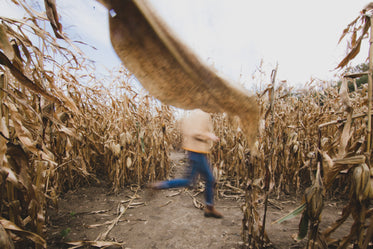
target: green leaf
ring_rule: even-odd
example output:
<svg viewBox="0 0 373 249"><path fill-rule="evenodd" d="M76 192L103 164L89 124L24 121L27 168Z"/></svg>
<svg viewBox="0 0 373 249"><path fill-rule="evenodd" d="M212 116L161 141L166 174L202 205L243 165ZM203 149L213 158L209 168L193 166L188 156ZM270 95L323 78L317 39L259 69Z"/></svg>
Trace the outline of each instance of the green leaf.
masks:
<svg viewBox="0 0 373 249"><path fill-rule="evenodd" d="M68 236L68 235L71 231L71 229L69 228L67 228L61 231L61 236L64 238Z"/></svg>
<svg viewBox="0 0 373 249"><path fill-rule="evenodd" d="M278 223L278 224L282 223L282 222L293 218L298 215L305 209L306 205L306 203L304 203L298 207L294 210L285 216L273 222L272 224Z"/></svg>

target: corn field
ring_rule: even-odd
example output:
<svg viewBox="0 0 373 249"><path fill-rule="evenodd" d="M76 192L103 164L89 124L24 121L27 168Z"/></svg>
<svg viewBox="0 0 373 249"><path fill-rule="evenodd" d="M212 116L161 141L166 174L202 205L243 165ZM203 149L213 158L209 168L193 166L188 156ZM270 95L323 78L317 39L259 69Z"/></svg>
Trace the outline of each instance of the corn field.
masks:
<svg viewBox="0 0 373 249"><path fill-rule="evenodd" d="M165 179L170 173L170 152L180 147L181 138L175 109L163 104L135 87L131 81L131 73L124 68L113 69L111 80L98 78L93 74L94 66L77 47L66 37L69 49L60 45L54 35L44 29L46 17L22 1L12 1L27 10L27 19L17 20L1 17L0 32L0 97L1 101L0 172L0 248L20 248L30 244L37 248L46 248L46 211L48 206L56 206L59 196L69 190L100 181L108 181L114 193L129 185L142 186L157 179ZM284 193L296 196L304 196L303 201L297 210L301 214L298 238L308 238L307 248L348 248L351 244L363 249L371 246L373 235L373 173L371 158L371 70L368 74L370 81L350 93L347 86L354 83L357 76L341 76L341 86L324 82L311 82L302 90L295 91L283 83L277 83L275 68L265 90L257 94L256 100L261 112L260 133L255 144L250 144L240 126L239 120L223 114L213 114L215 133L221 139L210 154L217 182L217 190L224 198L225 188L245 194L245 203L243 207L242 238L248 248L264 248L270 245L270 238L265 234L266 212L259 216L259 208L266 208L269 195L279 198ZM343 33L343 39L351 34L351 51L339 66L343 68L356 56L363 37L370 32L370 17L363 13ZM318 227L325 199L329 197L343 194L350 195L340 218L322 232ZM350 215L354 218L350 233L343 238L331 239L332 234ZM362 35L356 37L358 30Z"/></svg>

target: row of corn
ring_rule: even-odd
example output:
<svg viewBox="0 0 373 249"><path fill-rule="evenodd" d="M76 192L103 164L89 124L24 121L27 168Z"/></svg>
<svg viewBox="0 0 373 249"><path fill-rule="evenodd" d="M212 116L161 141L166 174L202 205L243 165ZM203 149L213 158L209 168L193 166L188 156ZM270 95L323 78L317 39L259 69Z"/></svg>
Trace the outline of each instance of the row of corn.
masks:
<svg viewBox="0 0 373 249"><path fill-rule="evenodd" d="M143 93L135 91L137 87L130 82L131 77L127 71L122 69L112 73L118 76L107 83L105 78L98 79L91 73L94 67L75 46L71 50L61 47L51 35L43 29L42 14L32 11L26 12L30 15L21 21L1 17L0 30L0 96L1 100L0 117L1 124L0 129L0 247L5 248L25 248L34 244L36 248L46 248L46 207L57 207L60 194L88 183L111 182L113 191L117 191L130 184L142 185L156 179L163 179L168 175L170 168L169 154L172 147L172 141L178 139L172 107L165 106ZM26 5L21 5L26 8L32 9Z"/></svg>

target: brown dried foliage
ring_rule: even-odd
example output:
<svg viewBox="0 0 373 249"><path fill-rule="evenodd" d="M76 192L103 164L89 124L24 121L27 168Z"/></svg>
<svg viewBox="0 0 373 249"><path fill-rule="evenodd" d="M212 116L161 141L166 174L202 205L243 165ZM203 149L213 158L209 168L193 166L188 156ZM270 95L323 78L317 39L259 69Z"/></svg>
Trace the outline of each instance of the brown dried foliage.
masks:
<svg viewBox="0 0 373 249"><path fill-rule="evenodd" d="M1 17L0 31L1 38L0 65L1 130L0 143L0 202L1 227L7 231L3 235L14 239L17 246L35 243L35 247L46 248L45 231L46 209L48 205L57 205L57 199L60 194L83 184L92 183L103 180L112 182L114 192L129 184L142 185L151 180L165 178L169 171L169 150L172 146L170 140L177 137L173 110L145 94L136 92L134 87L129 84L130 75L125 69L114 73L117 77L104 87L102 79L96 79L90 72L93 68L79 50L70 50L58 45L54 37L37 25L47 18L22 2L17 2L28 11L29 16L21 21ZM67 38L63 37L68 44L73 45Z"/></svg>
<svg viewBox="0 0 373 249"><path fill-rule="evenodd" d="M361 89L351 93L347 92L345 86L339 90L336 86L326 87L324 82L309 84L307 90L296 93L281 85L276 89L266 89L265 93L275 92L274 121L269 111L270 105L269 97L264 94L259 95L258 102L261 107L264 125L256 145L257 152L248 149L247 141L238 127L236 122L222 115L214 117L216 132L221 139L211 155L215 167L215 172L219 172L220 188L228 182L232 185L247 190L246 197L246 203L243 207L244 214L243 227L244 241L255 248L262 244L260 235L263 219L258 214L259 204L263 203L266 191L266 178L270 178L268 191L274 197L285 193L295 195L307 193L309 201L307 212L312 213L312 206L318 209L316 214L321 215L322 205L313 205L313 203L323 203L324 194L315 195L311 193L316 179L317 164L321 163L322 184L318 191L322 194L325 185L328 196L348 193L353 188L350 184L352 173L346 170L353 168L355 161L364 158L366 148L367 96L367 85L363 85ZM321 241L314 229L310 236L314 240ZM367 221L370 216L365 215L363 220ZM319 220L316 216L313 221L318 224ZM269 242L264 233L264 243ZM353 237L347 242L352 243ZM363 212L359 209L356 214ZM268 168L269 175L265 175ZM366 207L364 212L368 212Z"/></svg>
<svg viewBox="0 0 373 249"><path fill-rule="evenodd" d="M56 205L59 194L87 183L109 180L115 192L127 184L141 185L149 181L165 178L168 174L170 165L168 155L171 148L180 146L180 138L173 109L158 102L148 95L137 92L128 81L130 74L124 68L114 73L117 77L107 82L90 74L92 68L80 51L62 33L61 35L75 50L70 50L60 46L52 36L37 25L41 21L46 21L47 17L35 11L21 1L13 1L26 9L29 16L23 21L1 18L0 35L1 130L0 143L0 231L4 244L11 248L12 242L9 238L14 237L17 244L31 242L40 247L45 247L45 213L47 205ZM356 239L352 234L340 242L342 246L357 240L363 246L372 232L372 211L367 205L367 201L355 192L357 183L349 184L356 166L352 159L360 159L366 149L366 137L367 89L366 85L352 93L348 93L345 84L339 94L337 87L326 87L324 82L310 84L304 92L295 92L283 85L275 88L271 85L256 97L256 104L261 111L262 130L254 147L240 128L239 121L223 114L214 114L213 119L216 134L221 138L210 155L221 196L228 194L234 190L241 195L246 189L243 222L243 239L252 246L262 245L260 240L271 241L262 232L262 221L258 211L266 193L271 193L278 197L281 193L300 194L308 187L314 186L318 162L321 166L321 177L328 194L351 191L352 200L344 210L342 218L323 233L326 239L351 212L355 220L353 231L357 230L367 235ZM312 187L306 191L308 203L315 203ZM358 38L354 35L352 44L356 51L363 34ZM42 46L33 45L36 38ZM222 186L228 186L230 191L223 190Z"/></svg>

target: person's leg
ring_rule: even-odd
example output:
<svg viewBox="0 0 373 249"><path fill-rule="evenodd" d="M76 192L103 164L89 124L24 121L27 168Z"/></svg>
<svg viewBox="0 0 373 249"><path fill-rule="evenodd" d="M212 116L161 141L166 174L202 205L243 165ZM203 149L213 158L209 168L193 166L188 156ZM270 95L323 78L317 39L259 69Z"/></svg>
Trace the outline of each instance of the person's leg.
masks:
<svg viewBox="0 0 373 249"><path fill-rule="evenodd" d="M188 168L184 178L179 178L166 181L163 181L153 184L153 187L159 189L165 189L172 188L185 187L190 186L194 180L197 173L198 162L191 158L191 156L190 151L188 155L189 159L189 168Z"/></svg>
<svg viewBox="0 0 373 249"><path fill-rule="evenodd" d="M169 181L164 181L160 182L159 187L161 189L176 188L180 187L184 187L189 186L191 181L188 179L180 178L176 178L178 179L167 180Z"/></svg>
<svg viewBox="0 0 373 249"><path fill-rule="evenodd" d="M207 159L207 156L204 154L200 154L200 163L199 172L202 176L206 182L205 185L206 185L205 194L206 205L214 206L214 185L215 181L211 168Z"/></svg>
<svg viewBox="0 0 373 249"><path fill-rule="evenodd" d="M200 154L198 155L199 159L198 161L199 163L198 172L205 178L206 184L205 194L206 202L206 208L204 209L204 213L205 217L223 218L222 217L224 216L214 208L214 186L215 180L209 163L205 154Z"/></svg>

